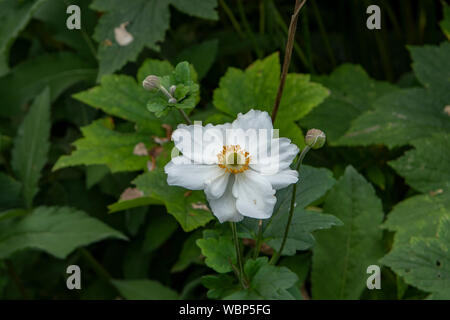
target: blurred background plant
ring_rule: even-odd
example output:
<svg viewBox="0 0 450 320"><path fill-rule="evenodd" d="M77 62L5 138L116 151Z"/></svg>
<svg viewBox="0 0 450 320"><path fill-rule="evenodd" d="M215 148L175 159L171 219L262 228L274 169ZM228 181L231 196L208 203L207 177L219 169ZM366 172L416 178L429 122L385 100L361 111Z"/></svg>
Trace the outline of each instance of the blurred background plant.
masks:
<svg viewBox="0 0 450 320"><path fill-rule="evenodd" d="M254 105L271 111L279 73L279 57L283 57L294 0L218 0L118 1L0 0L0 97L0 298L5 299L111 299L120 296L127 298L221 298L232 293L234 284L226 275L203 277L220 268L208 254L208 239L226 237L205 208L201 195L175 191L168 196L157 194L167 190L153 182L165 179L158 170L138 176L140 171L164 165L170 144L164 143L175 125L183 121L177 114L157 120L145 107L151 96L139 85L148 74L167 75L182 60L191 63L191 80L200 83L200 97L190 117L218 124ZM325 225L299 231L298 237L309 245L292 244L291 252L279 262L297 274L289 298L329 298L406 299L447 296L448 289L424 284L392 255L385 262L396 271L383 267L383 292L366 290L362 261L375 262L392 249L394 234L408 245L412 235L433 237L440 223L443 234L450 209L447 192L449 178L448 157L449 110L442 112L449 103L449 8L444 2L424 0L353 0L343 1L309 0L301 11L291 65L292 85L286 91L298 115L288 121L289 108L278 120L281 132L303 147L303 131L316 126L327 133L328 146L307 156L305 163L322 169L308 168L305 173L320 179L323 188L302 204L311 211L328 212L361 233L369 232L342 212L347 209L335 200L341 192L363 190L361 198L351 201L374 204L369 210L355 213L380 227L384 214L395 211L382 234L374 234L366 247L380 246L369 259L364 248L336 249L362 270L353 282L328 293L322 284L336 279L320 279L333 238L347 239L352 228L318 232L316 239L318 246L312 259L313 233ZM66 267L71 264L81 265L84 289L70 291L65 287ZM374 31L366 29L367 5L378 4L382 11L382 30ZM66 6L77 3L81 9L81 30L66 29ZM123 48L114 41L114 29L124 22L135 39ZM236 87L242 79L253 85L250 98L242 102ZM403 230L410 207L419 210L414 230ZM268 229L262 254L272 255L273 230ZM252 225L239 233L247 248L252 249ZM374 133L369 130L384 122L404 129ZM426 167L428 153L443 161ZM260 298L280 298L262 294L261 285L254 280ZM411 163L421 168L419 175L411 175ZM428 213L436 214L429 225L423 221ZM193 210L202 211L196 218L185 219ZM442 258L432 257L438 269L442 267ZM266 87L255 85L262 74ZM214 234L201 233L205 224ZM347 265L337 272L352 272ZM310 74L312 81L297 74ZM254 297L238 293L237 298ZM261 275L272 270L260 268ZM387 115L401 109L393 118ZM448 284L448 274L441 280Z"/></svg>

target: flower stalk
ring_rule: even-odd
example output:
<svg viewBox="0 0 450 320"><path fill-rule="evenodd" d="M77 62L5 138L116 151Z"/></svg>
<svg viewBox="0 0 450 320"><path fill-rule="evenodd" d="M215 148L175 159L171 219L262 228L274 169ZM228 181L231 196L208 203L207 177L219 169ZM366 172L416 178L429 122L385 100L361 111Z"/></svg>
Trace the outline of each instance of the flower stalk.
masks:
<svg viewBox="0 0 450 320"><path fill-rule="evenodd" d="M246 283L244 270L243 268L242 257L240 247L239 239L237 234L237 230L236 223L234 222L230 222L231 227L233 236L233 241L235 245L238 267L238 277L241 284L244 289L248 287Z"/></svg>
<svg viewBox="0 0 450 320"><path fill-rule="evenodd" d="M292 220L295 207L296 194L297 184L293 184L293 189L291 200L289 213L288 220L280 248L272 257L270 261L270 264L276 264L278 261L282 253L286 243L290 227ZM302 151L297 161L297 163L296 170L299 172L304 158L308 152L311 148L310 146L306 146Z"/></svg>

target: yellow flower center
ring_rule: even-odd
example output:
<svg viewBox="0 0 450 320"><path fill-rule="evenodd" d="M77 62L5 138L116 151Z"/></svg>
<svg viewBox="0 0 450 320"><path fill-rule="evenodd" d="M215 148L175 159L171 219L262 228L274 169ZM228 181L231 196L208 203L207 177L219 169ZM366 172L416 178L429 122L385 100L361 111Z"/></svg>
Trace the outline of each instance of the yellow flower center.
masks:
<svg viewBox="0 0 450 320"><path fill-rule="evenodd" d="M240 173L245 171L249 168L250 158L249 153L244 150L243 151L239 145L231 145L227 146L223 146L223 150L217 155L219 162L219 167L224 169L228 172L235 174Z"/></svg>

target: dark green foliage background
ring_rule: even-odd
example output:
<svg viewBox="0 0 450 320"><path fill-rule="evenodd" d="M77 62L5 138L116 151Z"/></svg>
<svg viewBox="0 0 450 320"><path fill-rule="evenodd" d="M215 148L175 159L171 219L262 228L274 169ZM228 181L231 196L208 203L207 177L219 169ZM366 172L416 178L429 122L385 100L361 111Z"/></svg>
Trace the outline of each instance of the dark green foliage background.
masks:
<svg viewBox="0 0 450 320"><path fill-rule="evenodd" d="M309 0L300 15L291 65L276 127L303 148L303 132L316 126L329 136L325 148L308 153L298 186L296 214L283 256L278 266L269 265L266 258L279 248L285 226L290 188L277 194L279 200L272 222L265 224L263 254L257 259L250 259L257 228L255 221L245 220L239 225L239 236L243 239L250 290L241 290L231 272L236 259L228 225L219 225L208 212L195 206L206 202L202 193L167 186L162 168L169 158L170 142L156 159L156 170L146 173L148 158L131 154L137 143L145 142L148 149L158 145L152 137L165 137L164 123L173 126L184 121L176 110L167 109L168 114L158 119L145 107L156 98L139 85L148 74L169 75L180 61L190 62L186 87L198 82L200 93L190 87L192 98L176 107L189 109L192 119L215 123L228 122L238 113L256 107L270 112L274 102L294 0L197 0L69 1L81 7L82 31L66 29L68 0L0 0L0 245L0 299L222 299L450 299L450 194L450 43L450 8L439 0ZM366 290L366 267L372 264L382 265L382 290ZM373 31L366 29L366 7L377 3L382 9L382 30ZM128 20L134 40L130 46L121 48L114 41L114 28ZM66 289L66 268L75 263L82 269L82 291ZM136 186L142 193L141 199L118 202L125 189Z"/></svg>

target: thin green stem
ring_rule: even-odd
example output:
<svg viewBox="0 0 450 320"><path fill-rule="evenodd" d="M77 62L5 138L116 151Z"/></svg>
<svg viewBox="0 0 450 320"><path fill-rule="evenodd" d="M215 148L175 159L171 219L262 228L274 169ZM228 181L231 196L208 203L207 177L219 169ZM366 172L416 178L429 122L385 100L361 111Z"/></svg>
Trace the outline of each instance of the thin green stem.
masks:
<svg viewBox="0 0 450 320"><path fill-rule="evenodd" d="M92 255L89 251L84 248L80 248L79 251L80 253L86 261L90 264L92 268L97 274L98 275L105 280L108 281L111 279L111 275L109 273Z"/></svg>
<svg viewBox="0 0 450 320"><path fill-rule="evenodd" d="M272 257L270 261L270 264L276 264L278 261L284 249L292 220L295 207L297 184L294 184L293 189L288 219L285 231L280 248ZM296 169L299 173L301 166L301 165L305 156L310 149L310 147L306 146L301 153L297 161L297 165Z"/></svg>
<svg viewBox="0 0 450 320"><path fill-rule="evenodd" d="M295 40L295 35L298 18L300 11L306 2L306 0L297 0L295 6L294 12L292 16L289 28L289 33L285 53L281 77L275 102L272 113L272 123L275 123L275 121L281 100L288 71L292 54L292 52Z"/></svg>
<svg viewBox="0 0 450 320"><path fill-rule="evenodd" d="M178 109L180 113L188 124L191 125L192 123L192 122L189 117L185 112L184 110L176 108Z"/></svg>
<svg viewBox="0 0 450 320"><path fill-rule="evenodd" d="M332 63L333 68L337 67L336 66L336 59L334 55L334 53L331 47L327 33L321 16L320 12L316 3L316 1L312 1L312 5L313 9L319 28L325 47L328 55Z"/></svg>
<svg viewBox="0 0 450 320"><path fill-rule="evenodd" d="M245 36L241 28L239 23L235 17L232 11L228 6L225 1L226 0L219 0L219 3L222 8L225 12L229 19L232 25L236 31L238 35L242 40L243 38L244 40Z"/></svg>
<svg viewBox="0 0 450 320"><path fill-rule="evenodd" d="M254 34L249 23L245 13L244 7L241 0L238 0L237 3L239 14L247 34L251 41L258 58L262 58L263 54L261 49L260 49Z"/></svg>
<svg viewBox="0 0 450 320"><path fill-rule="evenodd" d="M255 247L255 249L253 257L255 259L258 257L262 246L262 235L263 231L262 224L263 226L263 221L260 219L258 222L258 233L256 242Z"/></svg>
<svg viewBox="0 0 450 320"><path fill-rule="evenodd" d="M245 276L243 266L239 240L237 233L236 223L234 222L230 222L233 236L233 241L235 245L237 260L239 271L239 280L241 284L244 289L248 287L247 286L245 280Z"/></svg>

